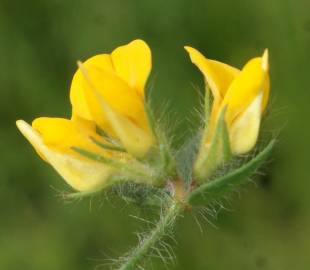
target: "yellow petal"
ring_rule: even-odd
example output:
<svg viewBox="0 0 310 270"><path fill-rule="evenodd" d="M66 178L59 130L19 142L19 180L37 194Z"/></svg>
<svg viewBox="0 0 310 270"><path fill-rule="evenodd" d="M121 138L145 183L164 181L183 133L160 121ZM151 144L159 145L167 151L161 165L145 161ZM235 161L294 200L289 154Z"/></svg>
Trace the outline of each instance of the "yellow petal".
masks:
<svg viewBox="0 0 310 270"><path fill-rule="evenodd" d="M22 120L18 120L16 123L20 131L37 150L44 155L45 158L64 179L67 183L75 189L81 191L93 191L108 184L108 177L113 173L113 169L105 165L89 160L82 160L72 155L56 151L46 145L43 140L40 134L33 128L28 124Z"/></svg>
<svg viewBox="0 0 310 270"><path fill-rule="evenodd" d="M262 57L262 68L263 70L266 74L266 78L263 82L263 92L264 90L263 96L262 107L262 111L264 111L268 103L270 91L270 87L269 68L269 54L268 49L265 49L265 50Z"/></svg>
<svg viewBox="0 0 310 270"><path fill-rule="evenodd" d="M210 87L214 97L215 103L221 100L224 96L229 86L235 77L238 75L239 71L238 69L223 63L205 58L199 51L191 47L186 46L185 48L188 52L190 56L191 60L200 70L203 74L207 83Z"/></svg>
<svg viewBox="0 0 310 270"><path fill-rule="evenodd" d="M235 120L229 129L230 141L232 152L237 155L238 154L242 154L247 152L251 150L254 146L257 140L261 118L261 109L263 97L263 91L261 91L254 99L241 115Z"/></svg>
<svg viewBox="0 0 310 270"><path fill-rule="evenodd" d="M132 120L125 117L119 113L103 98L101 94L97 89L93 82L89 76L88 72L85 68L81 62L79 65L80 69L85 79L85 81L88 85L88 94L94 104L100 108L100 112L104 117L109 125L109 127L118 138L119 138L123 145L128 151L130 153L136 156L143 156L154 142L154 138L148 127L145 131L145 129L141 128L137 125ZM98 118L95 122L99 121L99 123L104 124L100 118L99 111L98 113Z"/></svg>
<svg viewBox="0 0 310 270"><path fill-rule="evenodd" d="M150 72L152 63L151 57L151 53L150 49L147 44L143 41L138 39L133 41L126 45L119 47L112 52L111 56L115 70L118 76L128 83L129 86L137 90L140 95L144 97L144 88Z"/></svg>
<svg viewBox="0 0 310 270"><path fill-rule="evenodd" d="M104 99L113 109L121 115L128 118L132 120L140 126L144 128L147 126L146 115L144 111L144 103L143 99L124 82L114 75L103 72L99 73L100 72L94 71L90 72L87 70L90 79L93 85L97 90L100 97ZM84 87L86 98L94 120L104 128L107 120L98 101L96 97L94 97L89 85L89 83L84 80Z"/></svg>
<svg viewBox="0 0 310 270"><path fill-rule="evenodd" d="M80 70L77 70L73 77L71 85L70 94L70 98L73 109L76 114L85 119L92 120L92 116L85 96L84 85L84 79L82 75ZM113 65L109 54L102 54L101 55L97 55L91 58L84 62L85 67L91 72L93 70L104 71L113 73L114 71Z"/></svg>
<svg viewBox="0 0 310 270"><path fill-rule="evenodd" d="M94 152L100 153L103 150L97 146L91 141L91 137L96 137L95 129L95 125L88 121L79 119L71 120L60 118L55 118L41 117L34 120L31 126L40 134L43 141L47 146L57 151L73 155L80 156L76 153L70 147L77 147Z"/></svg>
<svg viewBox="0 0 310 270"><path fill-rule="evenodd" d="M96 123L93 121L92 121L82 118L77 114L73 112L72 111L71 122L73 122L81 131L81 129L88 132L86 133L95 133L96 131Z"/></svg>
<svg viewBox="0 0 310 270"><path fill-rule="evenodd" d="M120 140L129 153L133 154L134 156L141 157L148 151L151 146L155 143L154 138L151 133L144 130L140 128L127 119L123 117L115 111L103 100L101 101L102 108L113 129L114 132Z"/></svg>
<svg viewBox="0 0 310 270"><path fill-rule="evenodd" d="M231 125L234 119L244 111L249 105L257 96L263 90L263 101L261 105L261 113L268 101L269 89L269 76L266 69L264 68L265 62L263 62L261 56L256 58L252 59L247 63L239 74L231 84L224 98L222 106L228 105L226 117L228 125Z"/></svg>
<svg viewBox="0 0 310 270"><path fill-rule="evenodd" d="M105 99L114 110L125 117L130 119L144 129L148 129L147 117L144 108L144 99L122 79L115 74L109 55L99 55L87 60L83 65L87 71L89 78L101 97ZM73 112L81 117L89 120L93 120L109 133L110 130L110 125L104 114L100 105L90 89L88 82L87 83L80 69L75 74L72 82L70 96L73 109Z"/></svg>

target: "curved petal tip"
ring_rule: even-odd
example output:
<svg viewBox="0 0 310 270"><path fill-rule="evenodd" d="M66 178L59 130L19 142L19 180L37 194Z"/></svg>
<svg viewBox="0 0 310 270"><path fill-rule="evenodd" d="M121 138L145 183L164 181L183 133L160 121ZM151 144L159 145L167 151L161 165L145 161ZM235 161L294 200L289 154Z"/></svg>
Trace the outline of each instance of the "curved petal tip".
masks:
<svg viewBox="0 0 310 270"><path fill-rule="evenodd" d="M266 72L268 72L269 66L269 52L267 48L264 51L262 58L262 69Z"/></svg>

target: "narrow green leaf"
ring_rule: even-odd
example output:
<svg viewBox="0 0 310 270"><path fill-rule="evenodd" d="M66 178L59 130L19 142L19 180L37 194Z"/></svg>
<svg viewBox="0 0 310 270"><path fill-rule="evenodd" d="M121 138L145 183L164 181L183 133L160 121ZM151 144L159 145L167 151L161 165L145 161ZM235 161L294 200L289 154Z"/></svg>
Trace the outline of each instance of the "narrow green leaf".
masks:
<svg viewBox="0 0 310 270"><path fill-rule="evenodd" d="M127 152L125 148L116 145L103 143L99 141L92 137L89 138L95 143L95 144L104 149L109 150L121 152Z"/></svg>
<svg viewBox="0 0 310 270"><path fill-rule="evenodd" d="M111 141L109 140L113 140L113 139L108 133L98 126L96 126L96 133L101 136L105 138L105 139Z"/></svg>
<svg viewBox="0 0 310 270"><path fill-rule="evenodd" d="M191 205L205 205L212 200L220 197L224 194L232 190L236 187L246 182L249 177L256 171L269 156L275 144L275 140L272 140L260 153L251 160L242 166L229 173L224 176L201 185L190 193L188 200Z"/></svg>
<svg viewBox="0 0 310 270"><path fill-rule="evenodd" d="M153 111L152 110L149 102L145 102L144 107L145 107L145 111L147 115L149 124L150 127L152 132L155 136L157 140L159 139L158 136L157 128L156 126L156 122Z"/></svg>
<svg viewBox="0 0 310 270"><path fill-rule="evenodd" d="M98 155L94 153L78 147L71 147L71 149L83 156L90 159L98 162L103 163L110 166L115 167L119 169L123 166L123 164L113 159L108 158L101 155Z"/></svg>
<svg viewBox="0 0 310 270"><path fill-rule="evenodd" d="M98 126L96 126L96 133L110 143L116 146L121 146L121 144L119 140L115 138L114 138L111 136L104 130Z"/></svg>

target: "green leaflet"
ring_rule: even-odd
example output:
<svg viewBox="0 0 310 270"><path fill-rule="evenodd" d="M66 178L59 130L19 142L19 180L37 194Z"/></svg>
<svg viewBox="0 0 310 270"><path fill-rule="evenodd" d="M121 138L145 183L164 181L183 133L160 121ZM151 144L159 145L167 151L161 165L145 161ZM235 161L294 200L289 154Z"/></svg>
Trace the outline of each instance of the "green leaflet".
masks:
<svg viewBox="0 0 310 270"><path fill-rule="evenodd" d="M262 151L251 160L242 166L223 176L214 180L201 185L189 194L188 198L188 202L192 205L205 205L212 200L220 197L224 194L230 191L237 186L242 184L246 182L248 178L256 171L269 156L275 144L275 140L272 140Z"/></svg>
<svg viewBox="0 0 310 270"><path fill-rule="evenodd" d="M197 160L194 166L194 176L197 181L200 182L206 181L215 168L221 163L226 161L230 159L231 155L229 137L227 129L225 120L225 116L226 108L223 108L218 119L216 128L212 137L212 140L208 148L207 146L206 148L204 140L201 145L200 152ZM204 137L205 140L205 134Z"/></svg>

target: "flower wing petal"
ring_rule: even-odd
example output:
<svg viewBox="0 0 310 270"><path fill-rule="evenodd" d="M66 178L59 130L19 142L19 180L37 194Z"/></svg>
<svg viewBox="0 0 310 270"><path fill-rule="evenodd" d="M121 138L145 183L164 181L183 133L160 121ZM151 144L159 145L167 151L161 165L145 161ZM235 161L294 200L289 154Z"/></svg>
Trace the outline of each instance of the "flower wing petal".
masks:
<svg viewBox="0 0 310 270"><path fill-rule="evenodd" d="M72 120L61 118L41 117L35 119L32 123L32 127L39 133L45 145L55 150L77 156L78 154L74 152L71 148L76 147L82 148L89 151L100 153L103 150L91 142L91 137L95 138L99 136L95 132L95 125L94 123L80 118L76 118Z"/></svg>
<svg viewBox="0 0 310 270"><path fill-rule="evenodd" d="M263 62L261 57L257 57L252 59L247 63L239 74L231 84L224 98L222 105L225 106L227 105L227 110L226 117L228 125L231 125L234 120L242 113L257 96L263 90L263 101L261 107L261 113L263 108L267 104L269 92L269 76L267 71L263 67Z"/></svg>
<svg viewBox="0 0 310 270"><path fill-rule="evenodd" d="M47 162L51 164L54 168L64 179L67 183L75 189L81 191L93 191L99 188L108 184L107 180L113 171L113 169L103 164L99 163L89 160L80 159L72 155L54 150L46 145L40 134L32 127L23 120L19 120L15 123L21 132L35 148L38 151L43 155Z"/></svg>
<svg viewBox="0 0 310 270"><path fill-rule="evenodd" d="M97 97L97 101L99 102L102 109L111 126L113 133L119 138L123 145L129 152L135 156L139 157L143 156L154 143L154 138L150 132L143 129L134 124L133 122L126 118L121 115L111 107L109 105L105 100L100 97Z"/></svg>
<svg viewBox="0 0 310 270"><path fill-rule="evenodd" d="M261 118L261 109L263 97L263 92L261 92L238 118L236 121L235 120L229 130L230 136L230 140L232 152L237 155L245 153L251 150L254 146L257 140Z"/></svg>

